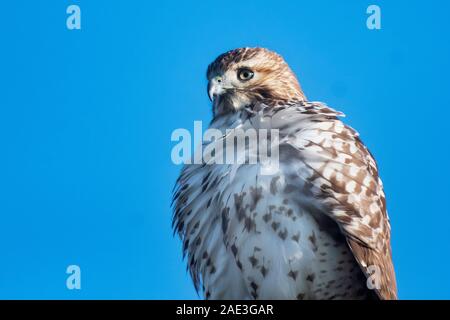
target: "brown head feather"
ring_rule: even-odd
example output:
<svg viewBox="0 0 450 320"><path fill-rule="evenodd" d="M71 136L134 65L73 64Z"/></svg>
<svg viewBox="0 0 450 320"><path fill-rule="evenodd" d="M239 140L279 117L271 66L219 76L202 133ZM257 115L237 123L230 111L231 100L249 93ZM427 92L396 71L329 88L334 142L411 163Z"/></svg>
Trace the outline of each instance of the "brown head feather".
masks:
<svg viewBox="0 0 450 320"><path fill-rule="evenodd" d="M306 100L296 77L282 57L278 54L263 48L239 48L227 52L217 57L216 60L209 65L207 71L207 77L210 82L216 77L222 77L224 82L221 84L224 89L214 103L215 113L222 113L239 109L259 102L271 106L282 104L297 102ZM238 71L244 68L247 68L254 72L254 77L248 81L243 82L238 79Z"/></svg>

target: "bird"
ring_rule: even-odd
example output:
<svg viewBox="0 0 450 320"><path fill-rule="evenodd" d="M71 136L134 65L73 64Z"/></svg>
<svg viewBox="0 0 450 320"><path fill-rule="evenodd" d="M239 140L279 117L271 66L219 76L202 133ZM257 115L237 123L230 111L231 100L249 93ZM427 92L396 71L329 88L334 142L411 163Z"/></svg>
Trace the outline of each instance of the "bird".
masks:
<svg viewBox="0 0 450 320"><path fill-rule="evenodd" d="M398 299L395 273L392 259L390 223L386 207L386 200L376 161L355 130L341 121L344 114L321 102L309 101L303 91L296 76L280 54L262 47L245 47L231 50L218 56L207 68L207 91L212 103L212 119L208 128L220 133L215 139L203 142L202 147L217 148L225 143L230 130L274 130L279 138L269 147L278 150L278 166L263 174L262 169L268 163L262 161L247 141L243 150L231 149L236 157L257 159L256 162L213 163L205 161L184 164L173 191L173 231L181 238L183 255L195 288L205 299L219 300L224 299L353 300L370 299L389 300Z"/></svg>

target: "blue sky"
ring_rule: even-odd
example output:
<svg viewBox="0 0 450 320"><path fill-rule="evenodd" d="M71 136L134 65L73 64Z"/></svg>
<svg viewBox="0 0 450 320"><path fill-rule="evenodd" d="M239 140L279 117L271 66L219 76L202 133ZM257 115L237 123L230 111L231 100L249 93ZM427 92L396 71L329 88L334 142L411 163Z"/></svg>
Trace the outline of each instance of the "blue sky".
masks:
<svg viewBox="0 0 450 320"><path fill-rule="evenodd" d="M281 53L296 73L309 99L323 101L347 114L346 122L356 128L377 159L385 186L393 233L393 249L400 299L450 299L450 210L446 203L450 189L448 120L450 115L449 64L450 51L448 17L450 6L446 1L229 1L175 1L156 3L148 1L53 1L11 1L2 3L0 13L0 237L0 298L120 299L197 299L196 295L181 258L180 242L172 236L170 202L171 190L180 168L170 162L171 134L175 128L193 129L193 120L210 121L211 111L206 92L205 71L208 63L225 50L243 46L264 46ZM382 30L373 31L366 29L366 9L370 3L379 5L382 13ZM67 30L66 25L66 7L72 4L80 5L82 13L82 30ZM81 266L81 290L67 290L65 269L72 264Z"/></svg>

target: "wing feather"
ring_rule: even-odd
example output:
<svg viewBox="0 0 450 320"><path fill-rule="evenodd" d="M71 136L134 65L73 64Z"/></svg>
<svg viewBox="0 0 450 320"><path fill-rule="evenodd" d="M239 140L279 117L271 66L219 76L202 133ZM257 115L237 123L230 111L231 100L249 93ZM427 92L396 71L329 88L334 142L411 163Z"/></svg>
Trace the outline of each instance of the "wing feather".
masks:
<svg viewBox="0 0 450 320"><path fill-rule="evenodd" d="M289 115L295 109L285 109L283 119L293 119L284 126L295 132L285 143L294 148L303 163L311 170L312 174L305 176L298 175L311 189L318 206L322 206L322 211L334 220L347 238L347 242L356 260L367 278L375 279L375 291L380 299L397 299L397 289L390 242L390 225L382 183L379 177L377 165L372 155L360 139L356 131L343 123L338 117L343 115L320 103L305 103L294 112L302 114L297 116ZM372 274L377 271L381 274ZM296 119L296 123L290 122Z"/></svg>

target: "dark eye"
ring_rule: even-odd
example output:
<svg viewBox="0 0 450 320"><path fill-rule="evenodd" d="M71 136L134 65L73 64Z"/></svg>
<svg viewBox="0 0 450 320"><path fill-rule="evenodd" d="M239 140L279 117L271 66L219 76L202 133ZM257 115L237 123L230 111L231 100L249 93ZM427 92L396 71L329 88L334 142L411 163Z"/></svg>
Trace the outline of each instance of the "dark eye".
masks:
<svg viewBox="0 0 450 320"><path fill-rule="evenodd" d="M249 69L245 68L243 68L238 70L238 76L239 80L243 81L247 81L254 77L254 72Z"/></svg>

